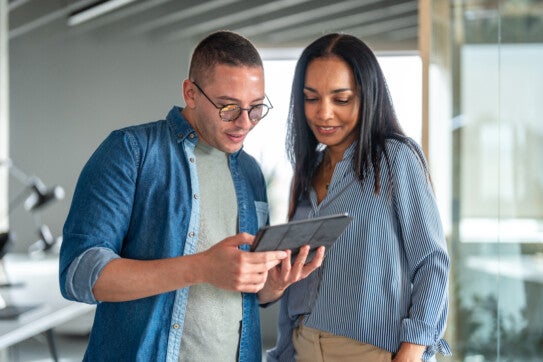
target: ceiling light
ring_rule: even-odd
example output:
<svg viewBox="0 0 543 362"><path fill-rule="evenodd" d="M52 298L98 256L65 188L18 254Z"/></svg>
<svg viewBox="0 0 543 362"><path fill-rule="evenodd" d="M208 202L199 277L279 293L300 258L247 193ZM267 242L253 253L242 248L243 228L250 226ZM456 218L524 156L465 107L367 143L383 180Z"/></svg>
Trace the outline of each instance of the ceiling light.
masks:
<svg viewBox="0 0 543 362"><path fill-rule="evenodd" d="M71 13L68 19L67 24L70 26L74 26L90 20L109 12L136 0L104 0L95 2L88 6L76 11Z"/></svg>

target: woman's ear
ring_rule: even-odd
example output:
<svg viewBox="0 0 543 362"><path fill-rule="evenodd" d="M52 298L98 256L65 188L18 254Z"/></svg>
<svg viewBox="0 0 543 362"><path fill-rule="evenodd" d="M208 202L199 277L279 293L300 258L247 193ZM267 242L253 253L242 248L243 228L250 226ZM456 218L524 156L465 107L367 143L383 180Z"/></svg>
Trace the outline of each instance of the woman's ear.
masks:
<svg viewBox="0 0 543 362"><path fill-rule="evenodd" d="M183 82L182 87L182 92L186 107L191 108L196 108L195 95L196 92L194 83L190 80L186 78Z"/></svg>

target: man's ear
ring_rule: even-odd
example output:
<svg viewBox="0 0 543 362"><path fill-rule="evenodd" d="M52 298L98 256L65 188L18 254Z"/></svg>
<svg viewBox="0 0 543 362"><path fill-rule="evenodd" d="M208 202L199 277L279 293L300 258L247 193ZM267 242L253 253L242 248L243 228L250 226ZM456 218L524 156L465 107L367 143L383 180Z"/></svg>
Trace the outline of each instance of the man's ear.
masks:
<svg viewBox="0 0 543 362"><path fill-rule="evenodd" d="M194 84L191 80L187 79L186 78L183 82L182 87L182 92L186 107L191 108L195 108L196 106L195 98L196 88Z"/></svg>

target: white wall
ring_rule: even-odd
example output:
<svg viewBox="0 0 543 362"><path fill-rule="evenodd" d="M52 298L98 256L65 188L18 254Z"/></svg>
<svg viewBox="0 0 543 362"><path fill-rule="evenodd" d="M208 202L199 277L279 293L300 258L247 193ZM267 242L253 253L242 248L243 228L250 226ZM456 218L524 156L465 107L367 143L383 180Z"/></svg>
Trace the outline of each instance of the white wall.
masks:
<svg viewBox="0 0 543 362"><path fill-rule="evenodd" d="M0 161L6 159L8 156L9 125L8 121L9 117L9 90L8 71L9 67L8 46L8 27L7 4L7 0L0 0ZM8 217L7 213L8 205L8 172L6 168L0 166L0 233L8 229Z"/></svg>
<svg viewBox="0 0 543 362"><path fill-rule="evenodd" d="M66 199L46 209L41 216L42 221L49 225L54 235L60 235L80 170L90 155L107 134L114 129L127 125L162 119L173 104L182 104L181 83L185 76L193 45L186 43L158 43L146 38L121 38L112 33L99 32L80 34L75 30L56 24L13 39L10 43L11 68L10 73L11 118L10 143L11 158L24 172L38 176L49 186L59 184L66 189ZM16 251L23 251L37 239L31 216L20 207L11 214L11 229L17 234ZM21 185L11 181L10 186L11 198L21 190Z"/></svg>

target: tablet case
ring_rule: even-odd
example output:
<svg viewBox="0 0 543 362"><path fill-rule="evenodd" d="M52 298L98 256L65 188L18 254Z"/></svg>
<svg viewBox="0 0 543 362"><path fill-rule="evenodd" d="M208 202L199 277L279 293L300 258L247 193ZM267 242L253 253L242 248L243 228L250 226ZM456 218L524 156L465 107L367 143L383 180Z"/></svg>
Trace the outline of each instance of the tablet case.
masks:
<svg viewBox="0 0 543 362"><path fill-rule="evenodd" d="M339 237L352 220L352 217L345 213L303 220L292 221L288 223L268 226L261 228L257 233L251 249L253 251L292 250L292 259L294 260L301 246L310 244L310 252L306 261L310 261L314 255L316 249L320 246L324 246L328 249Z"/></svg>

